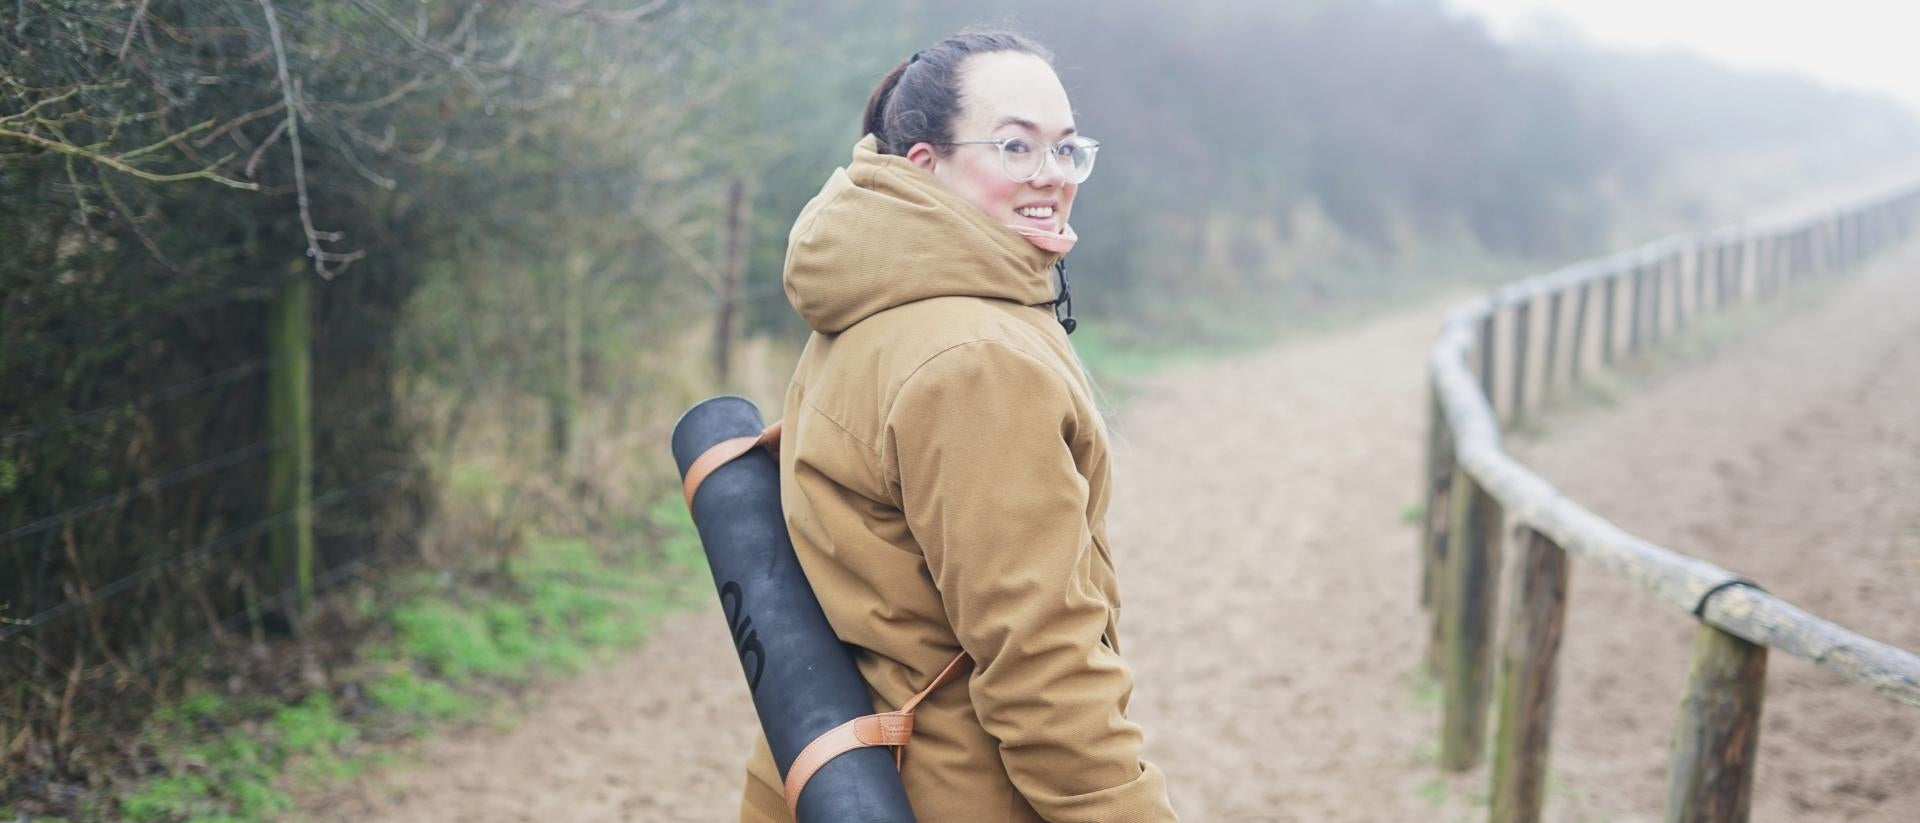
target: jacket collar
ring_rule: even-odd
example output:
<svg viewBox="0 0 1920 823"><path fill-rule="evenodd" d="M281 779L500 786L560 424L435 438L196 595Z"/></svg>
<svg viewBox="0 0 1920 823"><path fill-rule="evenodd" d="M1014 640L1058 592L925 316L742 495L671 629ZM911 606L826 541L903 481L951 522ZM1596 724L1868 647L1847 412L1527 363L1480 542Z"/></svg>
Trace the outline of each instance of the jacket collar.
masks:
<svg viewBox="0 0 1920 823"><path fill-rule="evenodd" d="M821 191L802 210L791 231L782 281L791 304L812 329L835 334L881 311L918 300L942 296L970 296L1001 299L1029 306L1050 304L1055 297L1052 266L1061 256L1041 249L949 190L931 175L899 156L880 154L870 134L855 145L849 166L836 170Z"/></svg>

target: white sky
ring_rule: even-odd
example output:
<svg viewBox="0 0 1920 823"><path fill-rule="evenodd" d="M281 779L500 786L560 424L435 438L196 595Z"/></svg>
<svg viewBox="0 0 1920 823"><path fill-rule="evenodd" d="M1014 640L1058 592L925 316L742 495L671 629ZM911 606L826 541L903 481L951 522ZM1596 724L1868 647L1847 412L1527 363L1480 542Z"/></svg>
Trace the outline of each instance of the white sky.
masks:
<svg viewBox="0 0 1920 823"><path fill-rule="evenodd" d="M1649 49L1678 47L1739 68L1795 72L1838 87L1881 92L1920 109L1920 3L1913 0L1596 0L1448 0L1454 8L1484 17L1498 36L1526 29L1544 13L1564 19L1599 44Z"/></svg>

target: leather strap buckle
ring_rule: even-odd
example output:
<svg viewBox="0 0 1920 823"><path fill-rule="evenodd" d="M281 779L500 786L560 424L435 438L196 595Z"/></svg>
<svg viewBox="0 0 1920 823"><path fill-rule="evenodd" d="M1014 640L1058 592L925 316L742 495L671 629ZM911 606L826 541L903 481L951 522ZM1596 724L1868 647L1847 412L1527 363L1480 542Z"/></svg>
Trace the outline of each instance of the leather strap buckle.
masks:
<svg viewBox="0 0 1920 823"><path fill-rule="evenodd" d="M806 784L818 771L835 758L855 749L878 746L888 746L894 749L896 770L902 767L905 746L911 740L914 712L930 693L973 668L973 659L963 651L953 659L929 684L895 711L856 717L822 734L803 748L790 766L785 780L784 793L790 812L797 817L797 803Z"/></svg>

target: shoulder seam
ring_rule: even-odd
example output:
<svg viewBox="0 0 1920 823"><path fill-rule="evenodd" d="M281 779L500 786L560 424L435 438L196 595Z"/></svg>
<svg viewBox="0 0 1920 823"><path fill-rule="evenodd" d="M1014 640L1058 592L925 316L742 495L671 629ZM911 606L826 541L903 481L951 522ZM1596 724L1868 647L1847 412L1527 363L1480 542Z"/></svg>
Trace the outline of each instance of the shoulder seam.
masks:
<svg viewBox="0 0 1920 823"><path fill-rule="evenodd" d="M853 432L843 423L811 402L810 398L804 398L800 401L805 407L840 430L850 439L861 446L877 459L880 455L878 449Z"/></svg>
<svg viewBox="0 0 1920 823"><path fill-rule="evenodd" d="M977 344L997 345L1034 363L1069 385L1072 381L1068 375L1062 373L1060 369L1009 341L991 337L976 337L947 346L927 356L902 378L892 397L887 402L883 420L891 417L892 410L899 394L924 368L948 353L960 348Z"/></svg>

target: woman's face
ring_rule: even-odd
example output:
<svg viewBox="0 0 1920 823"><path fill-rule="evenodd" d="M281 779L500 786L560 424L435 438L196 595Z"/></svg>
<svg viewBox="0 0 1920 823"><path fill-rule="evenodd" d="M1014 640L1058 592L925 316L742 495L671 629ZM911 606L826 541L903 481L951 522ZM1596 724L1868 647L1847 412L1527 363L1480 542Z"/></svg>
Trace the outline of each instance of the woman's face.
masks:
<svg viewBox="0 0 1920 823"><path fill-rule="evenodd" d="M1017 52L995 52L967 57L959 71L961 109L954 123L952 140L980 140L1023 136L1050 145L1076 133L1072 111L1063 87L1053 69L1038 56ZM1058 234L1065 227L1078 186L1069 182L1056 159L1043 162L1041 172L1031 181L1015 182L1005 173L998 148L990 144L958 145L944 158L929 143L918 143L907 152L906 159L935 175L944 185L1004 224L1029 226Z"/></svg>

